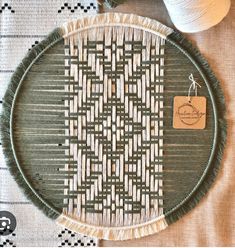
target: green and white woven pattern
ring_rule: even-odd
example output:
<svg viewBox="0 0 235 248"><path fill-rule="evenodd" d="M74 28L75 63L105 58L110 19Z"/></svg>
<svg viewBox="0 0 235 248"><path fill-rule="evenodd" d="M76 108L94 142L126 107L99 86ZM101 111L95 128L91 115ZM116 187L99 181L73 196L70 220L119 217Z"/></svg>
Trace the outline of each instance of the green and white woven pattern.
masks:
<svg viewBox="0 0 235 248"><path fill-rule="evenodd" d="M223 97L217 81L204 59L181 35L155 21L134 15L116 14L104 14L71 22L53 32L27 55L14 74L4 99L4 112L2 118L2 141L5 151L6 158L14 176L31 200L49 216L69 229L88 235L106 239L126 239L144 236L162 230L182 216L196 204L209 188L216 174L222 154L226 134ZM201 130L189 129L174 129L172 123L174 96L187 96L190 83L188 78L191 73L201 86L198 94L207 98L206 128Z"/></svg>

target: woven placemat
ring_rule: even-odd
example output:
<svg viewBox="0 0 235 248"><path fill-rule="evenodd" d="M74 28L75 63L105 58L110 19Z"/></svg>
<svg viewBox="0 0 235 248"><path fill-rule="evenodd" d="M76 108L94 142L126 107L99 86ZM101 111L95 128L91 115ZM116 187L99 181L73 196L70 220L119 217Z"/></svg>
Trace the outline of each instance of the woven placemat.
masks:
<svg viewBox="0 0 235 248"><path fill-rule="evenodd" d="M55 30L43 41L32 49L22 61L12 78L4 98L1 132L6 160L16 180L31 200L51 218L68 229L99 238L119 240L142 237L164 229L194 207L207 191L214 179L219 167L226 135L226 123L224 117L224 99L218 82L202 55L180 34L156 21L134 15L110 13L73 21Z"/></svg>

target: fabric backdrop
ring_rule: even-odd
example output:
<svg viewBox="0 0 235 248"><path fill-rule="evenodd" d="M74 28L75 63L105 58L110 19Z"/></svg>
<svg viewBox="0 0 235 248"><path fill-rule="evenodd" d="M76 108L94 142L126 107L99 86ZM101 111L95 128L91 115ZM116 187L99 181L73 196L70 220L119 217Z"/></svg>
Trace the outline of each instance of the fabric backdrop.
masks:
<svg viewBox="0 0 235 248"><path fill-rule="evenodd" d="M0 108L7 84L15 68L29 50L55 28L72 19L76 19L85 15L89 15L96 14L98 8L96 0L39 0L0 0ZM26 199L10 174L4 160L1 145L0 147L0 211L9 211L16 217L17 225L16 229L11 235L5 236L0 236L0 247L12 246L20 246L24 247L29 246L33 247L46 246L50 247L75 246L93 246L97 245L97 240L77 234L73 233L58 226L51 220L42 213Z"/></svg>
<svg viewBox="0 0 235 248"><path fill-rule="evenodd" d="M235 203L235 172L234 167L235 155L234 151L235 147L235 98L233 94L235 91L235 84L234 80L235 76L235 51L234 47L235 41L235 3L233 0L230 12L223 22L207 31L191 35L187 35L199 48L208 60L211 66L220 80L225 95L227 107L228 133L228 140L220 172L212 188L196 208L186 215L183 218L160 233L136 240L119 242L102 241L99 246L235 246L235 213L234 209ZM25 49L30 49L34 42L39 41L42 37L32 37L31 42L26 40L31 36L30 32L25 32L25 40L18 43L20 33L16 33L16 37L12 33L6 34L2 30L13 32L18 29L20 19L14 22L14 16L5 4L8 3L16 13L17 7L20 3L26 7L21 7L21 14L25 27L34 21L37 25L34 30L40 30L41 26L47 26L47 22L53 23L45 34L55 26L57 26L72 15L76 17L80 16L84 11L78 9L73 13L63 4L68 3L75 5L78 1L58 1L54 0L46 1L2 0L0 3L0 30L0 99L2 98L6 84L15 66L23 55L25 50L24 44L28 44ZM66 231L58 228L51 222L24 198L18 188L14 181L9 175L1 156L0 163L0 210L7 210L15 214L18 224L15 235L0 237L0 247L6 239L8 246L11 239L15 245L32 246L61 246L65 241L67 236L73 236ZM165 24L173 27L162 1L158 0L127 0L126 3L111 11L135 13L141 15L150 17L158 20ZM66 15L64 20L57 18L53 19L51 10L53 7L38 7L44 4L50 5L54 4L54 14L59 16ZM41 22L36 20L35 13L46 13L48 17ZM11 51L11 55L7 55L4 51L8 45ZM3 64L3 59L13 65L8 68ZM37 4L37 11L33 13L32 3ZM94 2L93 1L79 1L80 3ZM15 39L15 45L10 41ZM64 5L64 10L60 8ZM60 13L57 12L61 9Z"/></svg>

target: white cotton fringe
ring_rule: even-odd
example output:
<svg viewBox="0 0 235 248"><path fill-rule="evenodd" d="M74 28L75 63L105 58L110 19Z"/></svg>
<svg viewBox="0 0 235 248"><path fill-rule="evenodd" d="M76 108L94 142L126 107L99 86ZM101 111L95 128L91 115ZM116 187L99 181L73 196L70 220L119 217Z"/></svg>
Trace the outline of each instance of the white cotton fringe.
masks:
<svg viewBox="0 0 235 248"><path fill-rule="evenodd" d="M180 31L189 33L202 31L208 29L213 26L219 23L227 14L230 8L231 2L230 0L163 0L168 10L170 16L172 20L175 25Z"/></svg>
<svg viewBox="0 0 235 248"><path fill-rule="evenodd" d="M149 32L157 35L163 38L165 38L174 31L172 29L166 26L155 20L148 18L139 16L132 14L110 13L106 13L104 14L100 14L95 16L91 16L86 18L77 19L65 24L62 26L64 33L64 38L65 38L78 32L88 29L98 27L112 26L113 27L118 26L127 27L131 27Z"/></svg>
<svg viewBox="0 0 235 248"><path fill-rule="evenodd" d="M85 223L79 222L81 221L74 219L77 217L62 214L55 220L58 224L72 231L89 236L107 240L125 240L137 238L153 234L165 229L168 225L164 215L161 216L154 220L141 224L133 226L115 227L106 227L91 225Z"/></svg>

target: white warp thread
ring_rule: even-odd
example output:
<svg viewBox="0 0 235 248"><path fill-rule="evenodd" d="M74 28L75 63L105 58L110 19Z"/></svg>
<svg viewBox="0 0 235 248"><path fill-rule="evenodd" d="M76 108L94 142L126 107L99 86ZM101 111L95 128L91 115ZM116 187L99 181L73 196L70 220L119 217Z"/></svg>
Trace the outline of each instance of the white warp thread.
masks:
<svg viewBox="0 0 235 248"><path fill-rule="evenodd" d="M227 14L230 8L231 0L163 0L167 8L171 18L176 27L183 32L188 32L190 33L205 30L219 23Z"/></svg>

